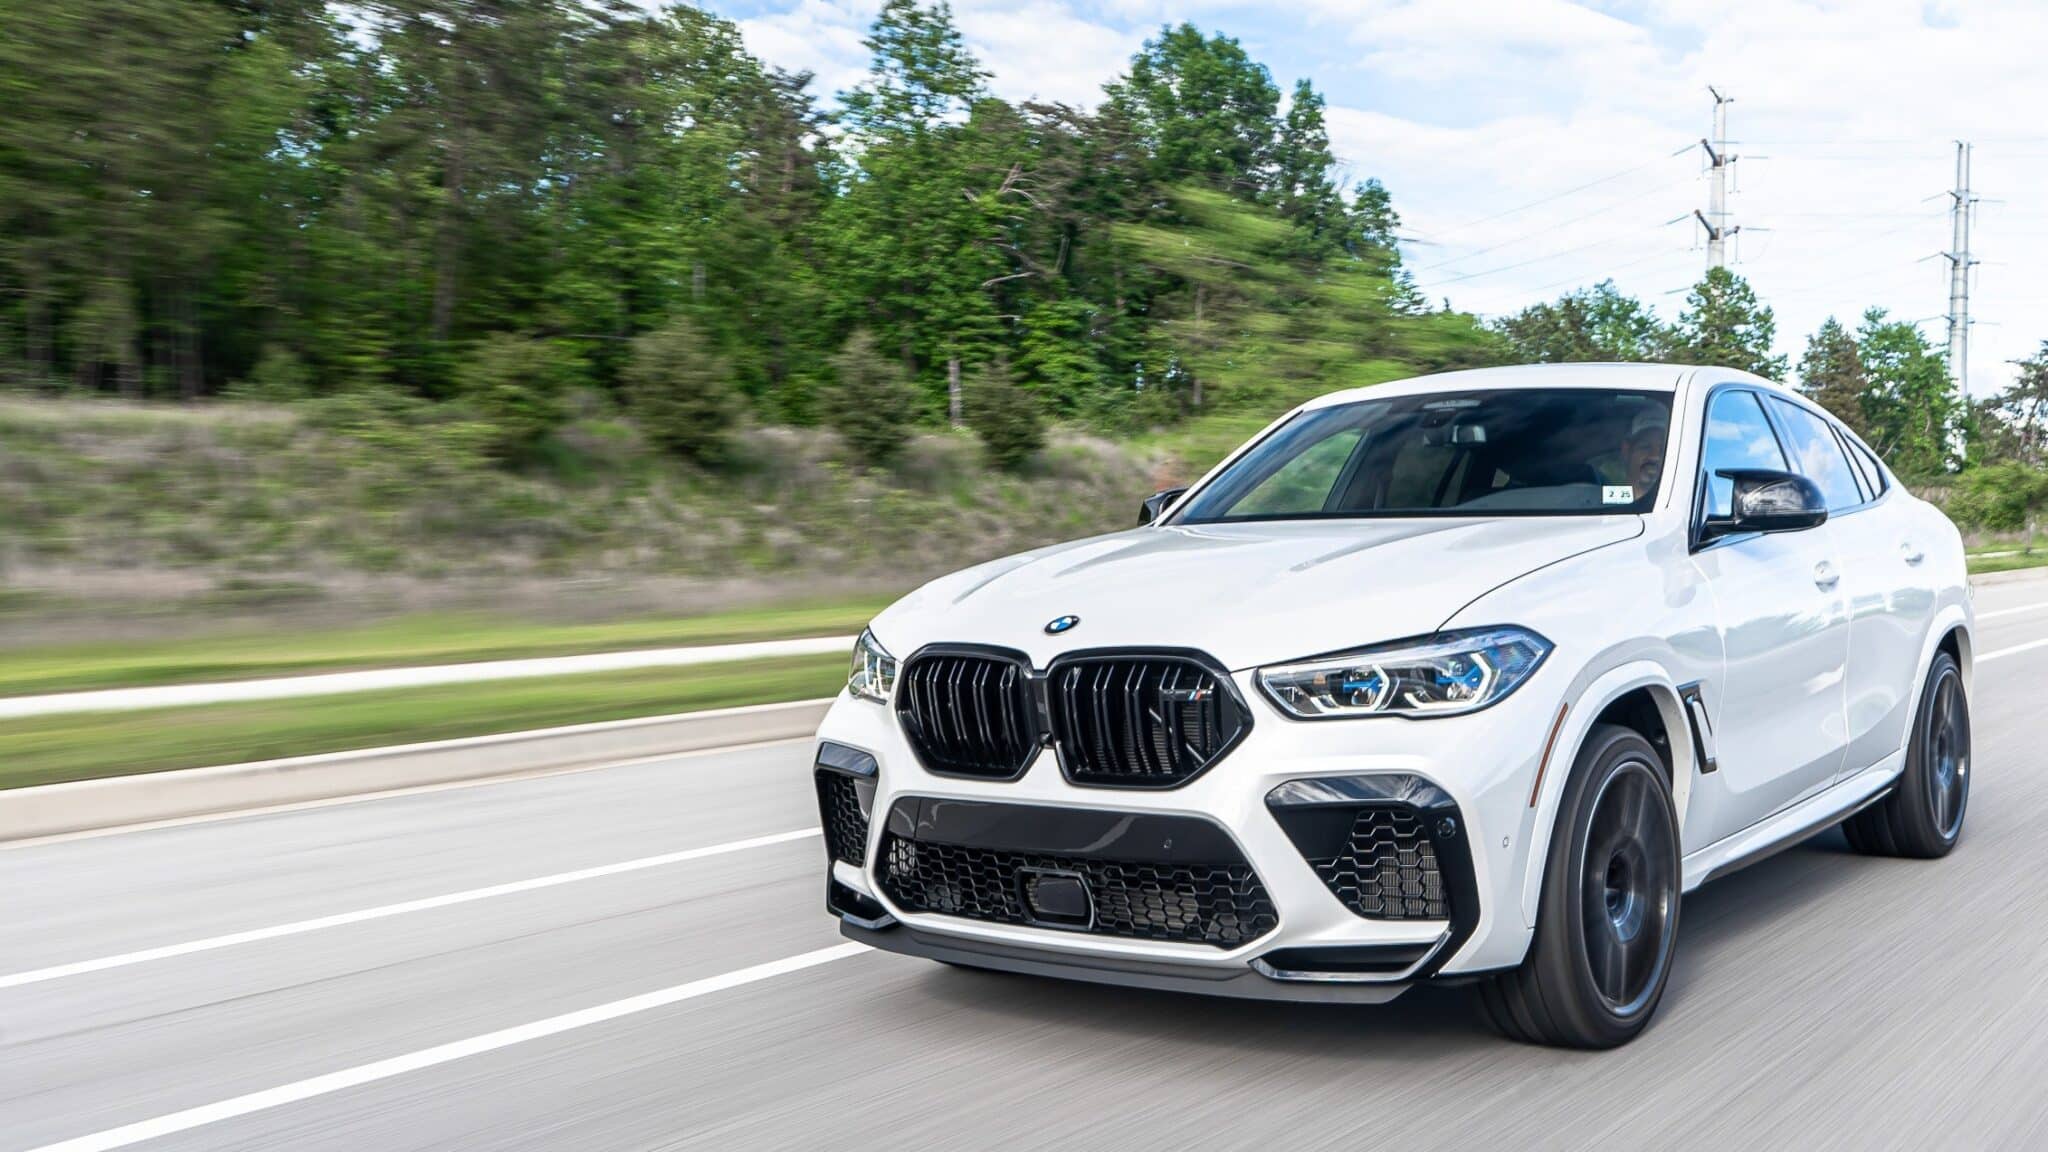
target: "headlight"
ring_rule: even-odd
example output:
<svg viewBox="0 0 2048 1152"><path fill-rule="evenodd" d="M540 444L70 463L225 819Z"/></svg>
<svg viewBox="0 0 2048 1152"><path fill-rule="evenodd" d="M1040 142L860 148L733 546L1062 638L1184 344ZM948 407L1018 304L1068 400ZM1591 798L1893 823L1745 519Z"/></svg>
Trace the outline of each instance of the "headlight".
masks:
<svg viewBox="0 0 2048 1152"><path fill-rule="evenodd" d="M1553 646L1543 637L1519 627L1496 627L1444 633L1260 670L1255 678L1271 699L1290 715L1306 719L1394 714L1418 717L1467 713L1486 707L1511 693L1534 672Z"/></svg>
<svg viewBox="0 0 2048 1152"><path fill-rule="evenodd" d="M897 661L887 653L869 631L863 630L853 652L847 687L854 696L886 705L893 690L897 673Z"/></svg>

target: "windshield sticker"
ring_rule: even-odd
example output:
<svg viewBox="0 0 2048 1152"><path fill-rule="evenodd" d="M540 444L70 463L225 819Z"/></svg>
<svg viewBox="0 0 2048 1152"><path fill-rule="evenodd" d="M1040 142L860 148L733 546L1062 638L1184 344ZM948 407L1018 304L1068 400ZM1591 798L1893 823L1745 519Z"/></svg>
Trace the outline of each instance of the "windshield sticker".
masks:
<svg viewBox="0 0 2048 1152"><path fill-rule="evenodd" d="M1635 495L1633 486L1627 485L1604 485L1603 490L1603 504L1612 505L1622 505L1635 503Z"/></svg>

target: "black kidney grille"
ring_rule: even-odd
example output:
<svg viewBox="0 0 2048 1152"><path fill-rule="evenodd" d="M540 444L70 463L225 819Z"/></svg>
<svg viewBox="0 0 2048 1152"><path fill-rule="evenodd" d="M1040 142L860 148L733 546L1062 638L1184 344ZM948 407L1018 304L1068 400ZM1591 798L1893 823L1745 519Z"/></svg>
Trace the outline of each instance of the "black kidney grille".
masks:
<svg viewBox="0 0 2048 1152"><path fill-rule="evenodd" d="M883 890L895 905L907 912L935 913L1004 924L1034 925L1025 903L1024 886L1034 875L1047 871L1072 873L1084 878L1092 899L1093 923L1072 930L1117 937L1196 943L1227 949L1261 937L1278 926L1277 909L1249 864L1180 864L1107 860L1037 853L1012 852L909 839L885 831L877 873Z"/></svg>
<svg viewBox="0 0 2048 1152"><path fill-rule="evenodd" d="M830 857L860 867L865 865L865 844L868 832L868 818L861 812L855 779L843 773L830 771L819 771L815 773L823 831Z"/></svg>
<svg viewBox="0 0 2048 1152"><path fill-rule="evenodd" d="M903 670L897 690L897 710L908 737L926 768L937 773L1008 780L1022 772L1040 744L1028 669L1020 663L1003 657L939 652L915 657Z"/></svg>
<svg viewBox="0 0 2048 1152"><path fill-rule="evenodd" d="M1074 784L1133 787L1170 787L1187 781L1218 759L1246 730L1250 720L1224 676L1191 659L1169 656L1088 657L1058 664L1051 673L1049 703L1064 770Z"/></svg>
<svg viewBox="0 0 2048 1152"><path fill-rule="evenodd" d="M1450 897L1422 816L1405 807L1366 807L1358 809L1342 852L1334 856L1308 859L1310 864L1335 896L1357 915L1374 919L1447 919L1451 911Z"/></svg>

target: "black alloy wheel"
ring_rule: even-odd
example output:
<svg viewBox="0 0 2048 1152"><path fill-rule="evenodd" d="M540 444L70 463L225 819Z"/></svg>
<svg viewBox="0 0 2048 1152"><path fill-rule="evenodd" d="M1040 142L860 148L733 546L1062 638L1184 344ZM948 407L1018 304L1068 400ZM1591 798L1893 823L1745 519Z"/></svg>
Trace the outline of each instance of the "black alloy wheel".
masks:
<svg viewBox="0 0 2048 1152"><path fill-rule="evenodd" d="M1609 1011L1628 1018L1643 1011L1652 992L1660 986L1675 933L1678 892L1676 843L1670 821L1659 818L1656 791L1663 769L1639 758L1621 760L1596 797L1582 852L1582 932L1586 959L1595 985Z"/></svg>
<svg viewBox="0 0 2048 1152"><path fill-rule="evenodd" d="M1959 839L1967 808L1973 767L1970 715L1960 667L1947 651L1937 653L1922 690L1908 742L1905 765L1888 798L1856 814L1842 825L1850 845L1864 854L1935 859L1951 851Z"/></svg>
<svg viewBox="0 0 2048 1152"><path fill-rule="evenodd" d="M1485 1015L1505 1035L1528 1042L1576 1048L1611 1048L1630 1041L1648 1025L1668 983L1676 945L1681 882L1678 820L1662 755L1639 733L1613 725L1595 725L1576 758L1563 795L1544 870L1535 936L1521 965L1481 983L1478 1000Z"/></svg>

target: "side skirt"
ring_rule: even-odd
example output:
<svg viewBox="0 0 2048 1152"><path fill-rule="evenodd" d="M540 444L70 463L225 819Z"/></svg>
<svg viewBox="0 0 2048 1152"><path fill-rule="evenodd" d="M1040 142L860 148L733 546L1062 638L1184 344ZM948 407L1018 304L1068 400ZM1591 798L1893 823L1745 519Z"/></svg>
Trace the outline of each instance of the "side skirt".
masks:
<svg viewBox="0 0 2048 1152"><path fill-rule="evenodd" d="M1837 783L1822 792L1684 858L1682 891L1690 892L1711 879L1773 855L1835 825L1888 795L1904 764L1903 750Z"/></svg>

